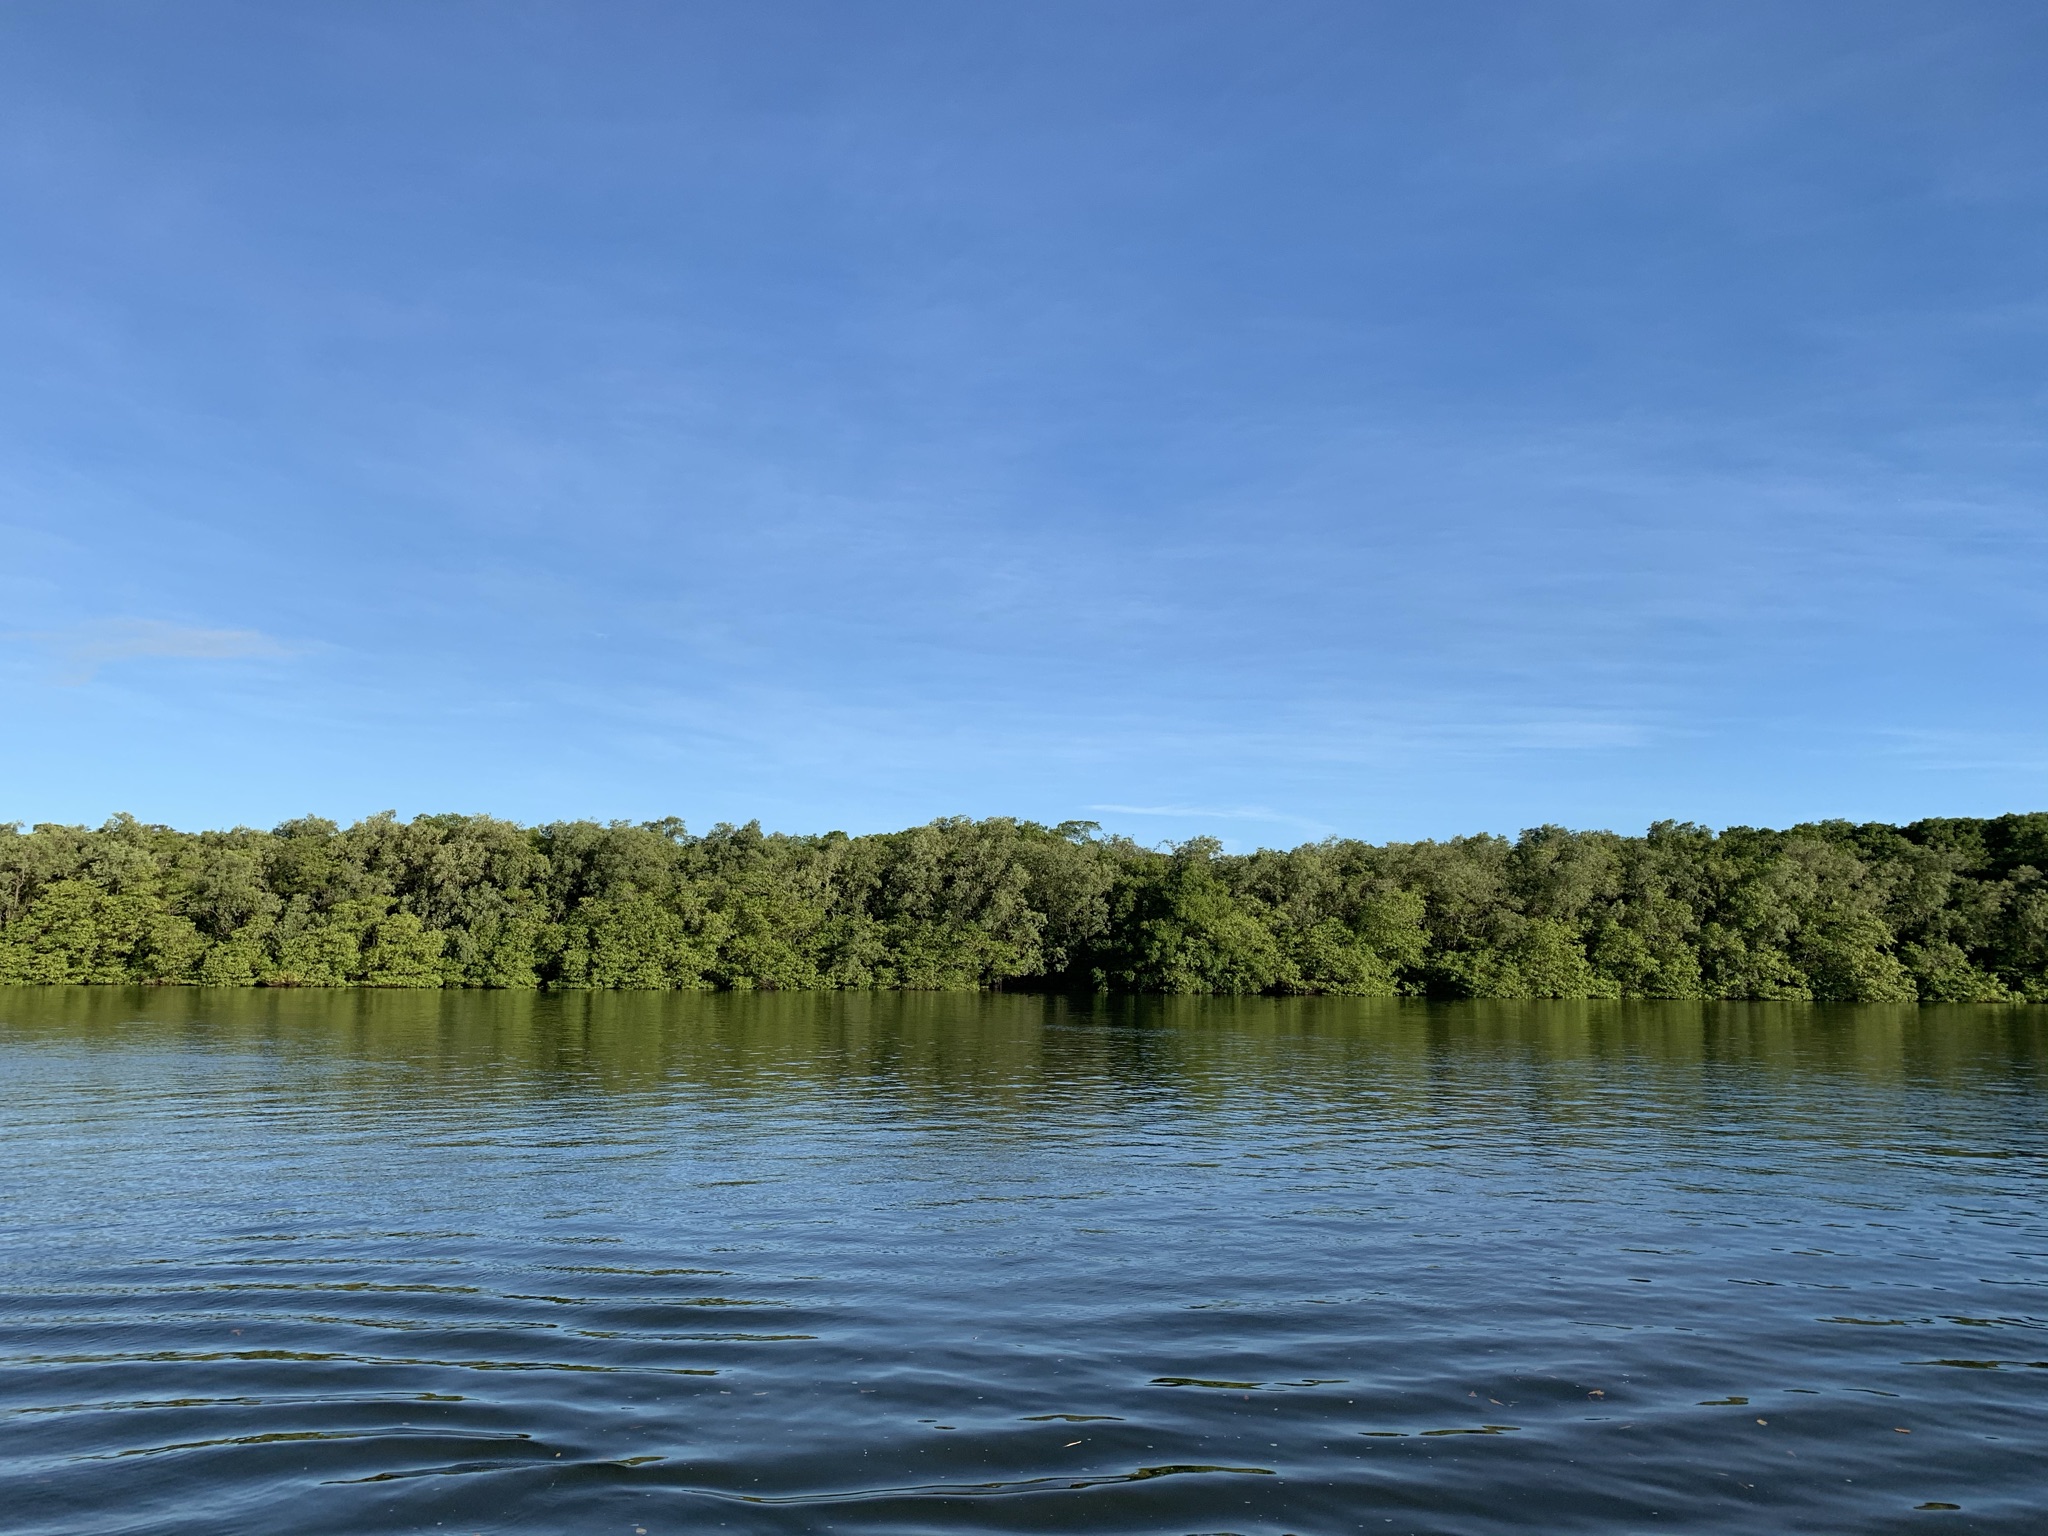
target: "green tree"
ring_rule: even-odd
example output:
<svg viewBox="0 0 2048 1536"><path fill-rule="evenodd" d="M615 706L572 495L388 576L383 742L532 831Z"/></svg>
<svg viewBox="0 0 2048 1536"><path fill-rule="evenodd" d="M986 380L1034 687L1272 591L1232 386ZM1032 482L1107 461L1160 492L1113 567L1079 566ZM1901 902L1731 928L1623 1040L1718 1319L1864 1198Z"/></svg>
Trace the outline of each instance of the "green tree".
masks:
<svg viewBox="0 0 2048 1536"><path fill-rule="evenodd" d="M716 962L724 921L698 904L683 912L642 891L616 897L584 897L565 926L558 973L564 986L606 989L698 989L710 985L706 977Z"/></svg>
<svg viewBox="0 0 2048 1536"><path fill-rule="evenodd" d="M1095 970L1097 982L1112 989L1164 993L1255 993L1271 988L1290 975L1273 933L1255 912L1240 903L1218 877L1213 862L1221 846L1214 838L1194 838L1176 847L1171 857L1130 868L1112 894L1108 939Z"/></svg>
<svg viewBox="0 0 2048 1536"><path fill-rule="evenodd" d="M361 979L370 986L388 988L430 988L443 986L444 976L441 961L446 945L446 934L426 927L415 913L399 910L376 920L368 929L363 947Z"/></svg>

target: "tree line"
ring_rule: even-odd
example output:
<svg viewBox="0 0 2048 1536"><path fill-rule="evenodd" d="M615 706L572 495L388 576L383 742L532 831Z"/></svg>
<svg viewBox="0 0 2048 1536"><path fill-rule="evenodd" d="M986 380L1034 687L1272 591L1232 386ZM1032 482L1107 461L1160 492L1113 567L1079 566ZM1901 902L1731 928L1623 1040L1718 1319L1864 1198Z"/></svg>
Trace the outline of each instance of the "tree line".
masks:
<svg viewBox="0 0 2048 1536"><path fill-rule="evenodd" d="M1638 837L1544 826L1520 834L1379 845L1341 839L1231 856L1209 837L1152 849L1086 824L952 818L885 835L769 835L756 822L693 835L678 821L522 825L485 816L381 814L345 827L311 816L272 828L188 833L119 816L100 826L0 826L0 983L652 989L1084 989L1126 992L1528 998L1698 998L1886 1002L2048 1002L2048 813L1892 824L1820 822L1780 831L1660 822Z"/></svg>

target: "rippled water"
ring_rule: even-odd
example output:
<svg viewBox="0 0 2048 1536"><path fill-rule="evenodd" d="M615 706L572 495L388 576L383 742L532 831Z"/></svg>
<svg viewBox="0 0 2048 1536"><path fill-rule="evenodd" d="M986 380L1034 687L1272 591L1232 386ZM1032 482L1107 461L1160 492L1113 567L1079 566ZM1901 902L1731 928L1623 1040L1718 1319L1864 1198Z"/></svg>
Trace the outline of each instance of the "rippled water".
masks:
<svg viewBox="0 0 2048 1536"><path fill-rule="evenodd" d="M68 991L0 991L0 1527L12 1533L912 1531L1258 1532L2029 1531L2048 1529L2048 1025L2041 1010L1254 1002L1100 1006L1008 997L516 996Z"/></svg>

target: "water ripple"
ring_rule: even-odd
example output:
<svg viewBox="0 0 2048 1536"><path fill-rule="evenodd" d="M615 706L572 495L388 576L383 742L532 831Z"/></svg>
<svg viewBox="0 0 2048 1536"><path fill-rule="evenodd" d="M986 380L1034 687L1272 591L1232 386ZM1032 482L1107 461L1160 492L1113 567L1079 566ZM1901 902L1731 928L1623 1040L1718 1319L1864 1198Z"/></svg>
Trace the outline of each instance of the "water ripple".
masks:
<svg viewBox="0 0 2048 1536"><path fill-rule="evenodd" d="M0 1504L10 1536L458 1531L759 1531L1530 1532L2035 1531L2048 1424L2035 1300L2048 1276L2048 1039L2037 1012L1604 1005L1213 1004L1099 1011L1025 998L561 998L37 993L0 994L0 1423Z"/></svg>

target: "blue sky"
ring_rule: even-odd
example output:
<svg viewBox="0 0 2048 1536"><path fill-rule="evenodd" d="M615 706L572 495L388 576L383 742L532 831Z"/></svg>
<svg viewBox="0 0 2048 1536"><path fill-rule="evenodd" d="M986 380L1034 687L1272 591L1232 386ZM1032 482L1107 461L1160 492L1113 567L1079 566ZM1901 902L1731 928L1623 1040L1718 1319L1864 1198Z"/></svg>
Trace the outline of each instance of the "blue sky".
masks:
<svg viewBox="0 0 2048 1536"><path fill-rule="evenodd" d="M2048 12L2034 4L1142 4L209 3L11 0L0 28L0 816L94 822L117 810L193 827L398 808L873 830L950 814L1090 818L1148 841L1214 831L1234 846L1688 818L1724 826L2047 807Z"/></svg>

